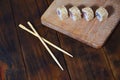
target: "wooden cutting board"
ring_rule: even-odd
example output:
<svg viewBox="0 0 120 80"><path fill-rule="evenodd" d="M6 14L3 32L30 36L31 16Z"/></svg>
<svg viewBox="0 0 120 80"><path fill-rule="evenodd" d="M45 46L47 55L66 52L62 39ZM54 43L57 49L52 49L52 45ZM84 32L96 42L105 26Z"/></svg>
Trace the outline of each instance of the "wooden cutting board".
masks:
<svg viewBox="0 0 120 80"><path fill-rule="evenodd" d="M71 37L95 48L100 48L105 42L116 26L120 20L120 0L55 0L46 11L41 18L42 24L43 24L49 27L62 33ZM60 6L64 5L68 7L66 8L73 6L73 5L77 6L81 9L87 6L91 7L94 11L94 13L96 9L101 6L105 7L108 10L109 14L109 18L103 21L104 22L99 22L95 17L92 21L88 22L83 18L80 20L75 22L69 18L65 20L61 21L57 15L56 12L56 8L60 7Z"/></svg>

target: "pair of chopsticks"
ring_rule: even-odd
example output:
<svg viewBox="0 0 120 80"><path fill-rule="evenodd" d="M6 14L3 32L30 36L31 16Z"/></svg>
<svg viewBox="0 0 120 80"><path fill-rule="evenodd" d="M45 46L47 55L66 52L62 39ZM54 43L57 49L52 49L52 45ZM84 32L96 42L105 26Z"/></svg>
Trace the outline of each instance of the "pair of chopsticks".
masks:
<svg viewBox="0 0 120 80"><path fill-rule="evenodd" d="M48 44L53 47L67 55L71 57L74 57L66 51L55 45L49 41L44 38L40 36L31 23L28 21L27 23L33 31L32 31L21 24L19 24L19 27L24 30L28 32L38 38L47 50L51 56L60 68L62 70L64 70L62 66L61 65L53 54L52 52L47 45ZM46 45L46 43L47 43L47 44Z"/></svg>

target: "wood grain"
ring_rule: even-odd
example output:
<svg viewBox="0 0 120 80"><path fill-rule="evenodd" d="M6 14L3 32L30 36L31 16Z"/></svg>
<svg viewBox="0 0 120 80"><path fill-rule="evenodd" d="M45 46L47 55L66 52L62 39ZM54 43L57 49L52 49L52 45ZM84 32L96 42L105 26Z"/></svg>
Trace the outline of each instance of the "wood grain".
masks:
<svg viewBox="0 0 120 80"><path fill-rule="evenodd" d="M41 22L40 18L41 16L52 2L54 0L1 0L0 5L0 80L120 80L120 34L120 21L117 27L113 33L109 38L103 48L98 49L94 49L82 43L62 34L53 30L42 25ZM18 27L19 22L20 23L24 25L28 28L30 27L25 23L29 20L30 20L37 30L41 36L45 38L58 46L62 47L62 48L70 53L75 57L73 58L69 58L71 57L67 56L50 46L49 47L60 62L65 70L66 71L61 71L57 65L48 53L47 51L38 39ZM109 10L113 7L107 6L109 7L105 7ZM120 0L116 0L116 4L118 4ZM95 9L98 7L94 6L93 8ZM102 2L106 1L108 0L102 0ZM56 0L60 2L62 1L60 0ZM106 2L105 5L109 5ZM113 11L109 13L113 14ZM115 1L111 1L111 3L113 2ZM84 7L84 4L83 6L80 7ZM71 0L69 0L70 3ZM94 1L97 2L97 0Z"/></svg>
<svg viewBox="0 0 120 80"><path fill-rule="evenodd" d="M65 59L68 67L68 70L70 74L72 80L80 80L78 79L85 80L114 80L114 79L111 72L109 65L107 63L106 57L104 56L104 52L101 50L97 50L90 47L86 46L83 44L75 40L69 38L60 34L59 33L59 38L61 43L61 47L70 52L75 57L72 59L66 56L65 55Z"/></svg>
<svg viewBox="0 0 120 80"><path fill-rule="evenodd" d="M70 52L75 57L72 59L65 55L65 58L68 69L69 75L70 73L71 80L80 80L78 79L85 80L114 80L114 76L112 75L110 67L107 60L106 61L106 56L105 56L103 51L102 49L98 50L91 48L77 41L67 37L63 35L58 32L57 35L58 33L58 37L61 44L61 47L66 50Z"/></svg>
<svg viewBox="0 0 120 80"><path fill-rule="evenodd" d="M56 36L55 32L47 30L45 27L41 26L40 17L42 12L47 5L43 5L44 1L40 0L34 1L36 0L28 0L30 1L24 0L26 1L22 0L17 1L15 0L11 0L13 10L15 19L16 26L18 31L20 41L23 54L24 60L25 60L25 64L27 72L27 73L29 80L61 80L66 79L64 80L69 80L69 76L67 72L66 67L64 60L64 58L60 52L50 47L50 48L54 53L55 55L58 59L62 65L64 67L65 71L61 71L57 65L51 57L47 51L37 38L31 35L23 30L19 28L18 29L18 24L20 23L28 27L26 24L27 21L30 20L40 34L42 36L48 39L49 41L48 37L49 38L51 39L49 40L55 44L58 44L57 36Z"/></svg>
<svg viewBox="0 0 120 80"><path fill-rule="evenodd" d="M63 0L65 1L61 0L55 0L43 15L41 19L42 23L47 26L60 32L73 38L83 42L84 43L85 43L95 48L99 48L102 47L105 42L109 36L116 26L120 19L120 12L119 7L120 1L118 0L110 1L112 0L101 0L103 1L94 0L88 1L90 0ZM79 7L80 9L86 6L90 6L92 9L93 7L94 13L95 11L99 6L103 6L104 7L108 10L109 14L109 18L102 22L100 22L95 18L91 21L90 22L84 21L86 20L82 18L81 20L75 22L73 21L69 18L62 21L59 19L56 13L56 8L63 5L66 5L64 6L71 5L75 5Z"/></svg>
<svg viewBox="0 0 120 80"><path fill-rule="evenodd" d="M12 12L9 0L1 0L0 5L0 80L27 80L26 72L25 71L24 62L21 51L19 50L21 50L18 37L17 34L17 32L15 26Z"/></svg>
<svg viewBox="0 0 120 80"><path fill-rule="evenodd" d="M111 68L113 70L114 78L115 76L116 80L120 80L120 34L119 36L120 32L120 24L118 24L117 27L110 38L109 39L104 48L105 52L110 64Z"/></svg>

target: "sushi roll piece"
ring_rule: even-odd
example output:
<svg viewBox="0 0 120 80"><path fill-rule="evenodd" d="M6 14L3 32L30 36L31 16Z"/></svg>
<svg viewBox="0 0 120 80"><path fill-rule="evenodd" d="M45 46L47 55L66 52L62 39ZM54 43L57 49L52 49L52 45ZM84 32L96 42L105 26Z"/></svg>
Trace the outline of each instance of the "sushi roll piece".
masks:
<svg viewBox="0 0 120 80"><path fill-rule="evenodd" d="M97 19L100 21L102 21L106 19L107 17L108 19L108 12L105 8L101 7L97 9L95 14L96 14Z"/></svg>
<svg viewBox="0 0 120 80"><path fill-rule="evenodd" d="M94 18L94 14L93 10L89 7L85 7L87 8L83 8L82 10L84 18L88 21L92 20Z"/></svg>
<svg viewBox="0 0 120 80"><path fill-rule="evenodd" d="M77 8L79 7L74 6L73 7L69 9L70 18L74 21L76 21L80 19L81 19L81 11Z"/></svg>
<svg viewBox="0 0 120 80"><path fill-rule="evenodd" d="M62 7L57 8L57 15L59 16L60 20L63 20L68 18L68 12L65 6L60 6Z"/></svg>

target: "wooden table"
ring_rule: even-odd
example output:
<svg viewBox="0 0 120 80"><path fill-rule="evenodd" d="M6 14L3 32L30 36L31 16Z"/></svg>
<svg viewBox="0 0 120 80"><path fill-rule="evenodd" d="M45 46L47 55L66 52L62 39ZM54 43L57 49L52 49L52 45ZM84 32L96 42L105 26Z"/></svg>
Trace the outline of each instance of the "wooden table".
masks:
<svg viewBox="0 0 120 80"><path fill-rule="evenodd" d="M94 49L73 39L55 31L46 27L41 24L40 18L41 16L53 0L1 0L0 3L0 80L120 80L120 24L117 25L117 27L106 43L103 48L99 49ZM75 58L71 58L65 55L53 48L49 46L50 48L63 66L65 70L61 71L60 69L48 53L47 51L39 40L35 37L24 31L18 27L19 22L20 23L28 27L26 23L28 20L32 22L39 33L42 36L50 41L66 50L71 53L74 57Z"/></svg>

